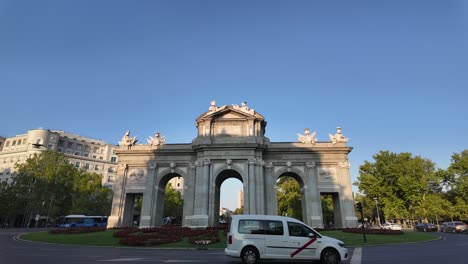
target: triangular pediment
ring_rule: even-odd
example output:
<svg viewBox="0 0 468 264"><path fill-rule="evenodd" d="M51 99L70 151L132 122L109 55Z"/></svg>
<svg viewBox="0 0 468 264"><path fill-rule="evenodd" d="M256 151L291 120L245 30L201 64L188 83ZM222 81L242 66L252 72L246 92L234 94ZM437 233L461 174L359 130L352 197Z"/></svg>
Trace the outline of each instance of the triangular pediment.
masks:
<svg viewBox="0 0 468 264"><path fill-rule="evenodd" d="M263 119L260 115L252 110L250 111L244 111L241 109L236 109L232 106L224 106L214 111L209 111L203 114L198 118L197 117L197 121L204 119L214 119L218 120L223 119L242 119L259 118Z"/></svg>

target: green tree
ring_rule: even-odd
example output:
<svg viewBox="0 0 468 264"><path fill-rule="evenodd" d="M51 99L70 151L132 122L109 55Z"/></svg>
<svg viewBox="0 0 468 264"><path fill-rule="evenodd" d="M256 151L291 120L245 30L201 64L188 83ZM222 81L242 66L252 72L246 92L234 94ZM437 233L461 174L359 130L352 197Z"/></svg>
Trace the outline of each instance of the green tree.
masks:
<svg viewBox="0 0 468 264"><path fill-rule="evenodd" d="M452 217L455 217L459 219L468 219L468 156L468 150L463 150L460 154L456 153L452 154L451 165L444 171L440 173L444 175L444 182L447 189L446 196L449 201L453 204L453 211Z"/></svg>
<svg viewBox="0 0 468 264"><path fill-rule="evenodd" d="M91 174L81 169L75 168L62 153L51 151L45 151L39 155L35 155L27 159L25 163L15 165L17 172L13 180L12 185L15 191L14 196L24 205L26 217L36 214L48 215L52 218L59 215L76 214L81 214L108 215L110 211L112 192L109 188L101 186L101 176L97 174Z"/></svg>
<svg viewBox="0 0 468 264"><path fill-rule="evenodd" d="M327 226L331 223L334 223L334 215L333 196L331 195L322 195L320 196L321 200L322 213L323 217L324 225Z"/></svg>
<svg viewBox="0 0 468 264"><path fill-rule="evenodd" d="M179 191L175 190L170 183L166 185L166 189L164 197L164 215L165 217L169 216L173 216L177 218L177 219L181 219L183 210L183 200Z"/></svg>
<svg viewBox="0 0 468 264"><path fill-rule="evenodd" d="M294 178L286 176L287 177L282 177L278 180L277 187L278 212L279 215L286 215L298 219L302 219L302 198L299 183Z"/></svg>
<svg viewBox="0 0 468 264"><path fill-rule="evenodd" d="M233 213L234 215L243 214L244 212L244 207L239 207L241 208L236 208Z"/></svg>
<svg viewBox="0 0 468 264"><path fill-rule="evenodd" d="M439 193L442 179L439 174L435 173L435 164L431 161L418 156L413 157L411 153L394 153L387 151L381 151L373 156L374 162L366 161L360 168L357 185L361 193L370 198L377 197L379 203L379 207L388 219L401 218L414 218L419 216L417 214L423 212L417 210L424 201L428 195Z"/></svg>

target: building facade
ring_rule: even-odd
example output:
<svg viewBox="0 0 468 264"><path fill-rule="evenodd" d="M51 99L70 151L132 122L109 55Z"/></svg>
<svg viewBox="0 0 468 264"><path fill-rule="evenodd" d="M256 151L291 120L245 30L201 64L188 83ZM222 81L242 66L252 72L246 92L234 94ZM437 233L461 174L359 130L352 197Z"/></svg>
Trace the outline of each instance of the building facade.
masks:
<svg viewBox="0 0 468 264"><path fill-rule="evenodd" d="M338 227L354 227L358 224L354 211L354 202L352 194L348 155L353 148L347 146L348 139L343 136L339 127L334 135L329 134L330 141L318 142L314 133L310 133L309 129L298 135L298 142L271 142L265 135L266 121L262 115L250 108L243 102L241 106L235 105L216 106L213 101L208 110L196 119L197 135L191 144L165 144L165 138L158 133L144 145L135 145L135 139L130 137L127 131L115 153L119 156L116 181L114 185L114 197L108 227L123 226L131 226L133 221L136 197L142 197L141 217L139 223L140 227L158 226L162 224L165 186L174 177L184 178L184 203L182 225L192 227L214 226L218 224L220 201L220 187L226 179L235 178L243 182L243 201L245 214L264 214L277 215L276 182L281 177L293 177L301 185L303 221L314 227L324 227L320 196L325 194L333 196L334 210L334 224Z"/></svg>
<svg viewBox="0 0 468 264"><path fill-rule="evenodd" d="M102 175L102 181L103 185L112 185L116 177L117 156L113 153L117 146L108 144L104 141L60 131L41 129L27 131L27 133L6 138L0 136L0 180L4 180L8 181L15 173L15 164L25 162L28 158L47 150L57 151L63 153L75 167L84 169L92 173L94 172Z"/></svg>

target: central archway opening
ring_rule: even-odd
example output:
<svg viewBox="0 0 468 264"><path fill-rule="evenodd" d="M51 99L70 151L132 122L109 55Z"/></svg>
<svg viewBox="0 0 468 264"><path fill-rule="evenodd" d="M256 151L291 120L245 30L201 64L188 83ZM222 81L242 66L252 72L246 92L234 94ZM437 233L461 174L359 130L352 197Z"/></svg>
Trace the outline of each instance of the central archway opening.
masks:
<svg viewBox="0 0 468 264"><path fill-rule="evenodd" d="M221 172L217 177L215 183L215 204L214 209L219 211L214 212L215 220L213 224L216 225L229 223L231 219L231 215L236 213L239 214L243 213L243 208L244 194L242 177L238 172L234 170L229 169Z"/></svg>
<svg viewBox="0 0 468 264"><path fill-rule="evenodd" d="M163 177L160 182L158 190L158 201L162 201L162 206L161 206L157 215L160 217L161 224L166 225L181 225L183 217L184 189L184 181L182 176L176 173L172 173Z"/></svg>
<svg viewBox="0 0 468 264"><path fill-rule="evenodd" d="M303 195L303 187L304 185L302 180L297 174L288 172L279 176L276 182L277 206L278 211L278 215L287 216L295 218L303 221L305 215L304 208L305 210Z"/></svg>

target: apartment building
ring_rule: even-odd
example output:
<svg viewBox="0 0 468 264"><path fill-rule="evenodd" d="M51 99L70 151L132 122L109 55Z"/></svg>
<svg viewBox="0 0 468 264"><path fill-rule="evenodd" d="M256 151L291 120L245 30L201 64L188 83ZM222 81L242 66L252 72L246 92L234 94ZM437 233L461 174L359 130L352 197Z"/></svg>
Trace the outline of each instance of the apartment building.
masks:
<svg viewBox="0 0 468 264"><path fill-rule="evenodd" d="M114 169L117 165L117 157L114 153L114 149L118 146L111 145L103 141L61 131L41 129L29 130L26 134L17 135L13 137L0 137L0 180L9 180L15 172L15 164L25 162L27 158L46 150L51 150L63 153L75 167L84 169L90 172L94 172L102 175L102 181L103 185L112 185L116 174Z"/></svg>

